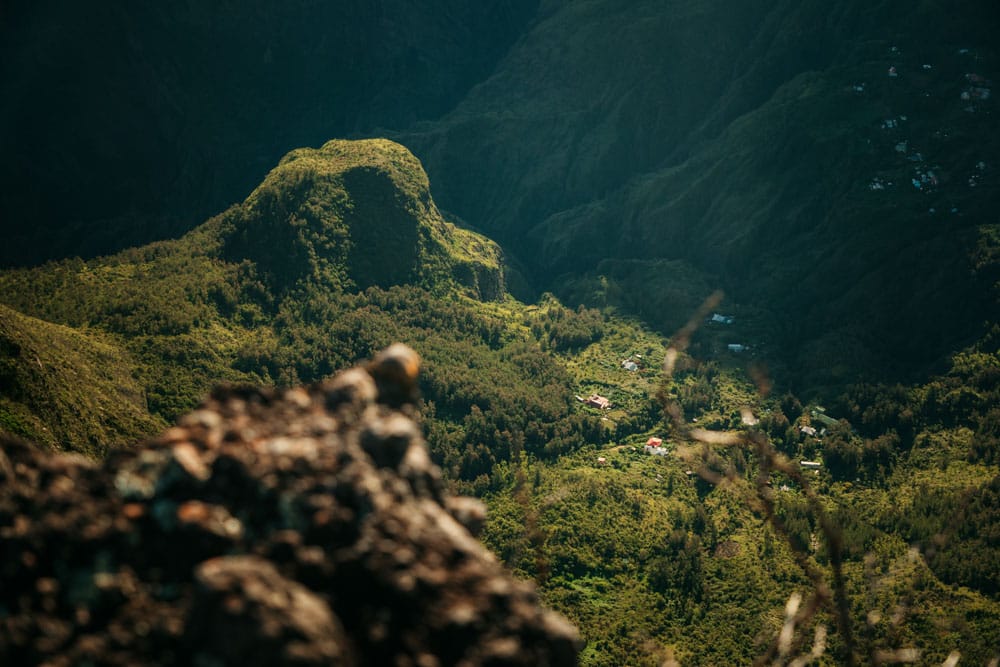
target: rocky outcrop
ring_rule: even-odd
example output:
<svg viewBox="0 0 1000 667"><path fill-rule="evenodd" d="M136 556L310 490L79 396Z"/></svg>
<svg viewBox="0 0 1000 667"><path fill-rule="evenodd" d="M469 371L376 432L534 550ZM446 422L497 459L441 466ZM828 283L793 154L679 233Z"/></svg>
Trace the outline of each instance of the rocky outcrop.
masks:
<svg viewBox="0 0 1000 667"><path fill-rule="evenodd" d="M540 607L533 585L512 578L470 533L483 524L484 508L478 501L448 495L412 417L418 359L406 346L392 346L367 366L349 370L320 385L283 391L241 388L219 388L202 406L144 447L118 453L99 464L77 456L44 454L26 443L7 440L0 451L0 664L219 665L574 665L579 646L576 631L566 620Z"/></svg>

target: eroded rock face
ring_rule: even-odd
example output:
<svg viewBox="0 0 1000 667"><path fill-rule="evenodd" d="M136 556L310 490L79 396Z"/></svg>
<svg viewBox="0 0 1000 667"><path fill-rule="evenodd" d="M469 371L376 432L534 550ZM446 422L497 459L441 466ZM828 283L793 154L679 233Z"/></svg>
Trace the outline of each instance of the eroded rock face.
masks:
<svg viewBox="0 0 1000 667"><path fill-rule="evenodd" d="M575 665L579 642L575 629L561 617L540 607L532 585L513 579L467 530L481 526L485 509L475 500L449 497L411 415L418 360L410 349L394 345L365 368L353 368L320 385L283 391L229 388L217 390L201 407L143 448L115 454L100 465L79 457L43 454L25 443L5 441L0 452L0 664L223 665Z"/></svg>

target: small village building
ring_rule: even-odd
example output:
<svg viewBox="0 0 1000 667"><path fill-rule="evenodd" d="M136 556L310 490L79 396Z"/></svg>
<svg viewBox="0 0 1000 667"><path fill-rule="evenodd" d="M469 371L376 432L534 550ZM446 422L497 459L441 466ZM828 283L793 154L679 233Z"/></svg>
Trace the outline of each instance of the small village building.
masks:
<svg viewBox="0 0 1000 667"><path fill-rule="evenodd" d="M595 394L593 394L585 400L586 405L599 409L610 409L610 401L605 397Z"/></svg>
<svg viewBox="0 0 1000 667"><path fill-rule="evenodd" d="M632 372L638 371L639 367L634 361L630 360L626 360L622 362L622 367L626 370Z"/></svg>
<svg viewBox="0 0 1000 667"><path fill-rule="evenodd" d="M817 431L814 427L805 425L799 427L800 432L808 436L813 437L817 437Z"/></svg>
<svg viewBox="0 0 1000 667"><path fill-rule="evenodd" d="M727 346L729 351L736 353L741 353L747 350L747 346L740 344L732 343Z"/></svg>
<svg viewBox="0 0 1000 667"><path fill-rule="evenodd" d="M834 427L839 425L839 422L825 413L825 409L821 406L817 406L809 412L814 420L828 427Z"/></svg>
<svg viewBox="0 0 1000 667"><path fill-rule="evenodd" d="M734 319L732 316L728 316L717 313L713 313L710 319L711 322L729 325L733 323Z"/></svg>
<svg viewBox="0 0 1000 667"><path fill-rule="evenodd" d="M600 465L607 465L607 458L602 456L603 457L598 457L597 462Z"/></svg>
<svg viewBox="0 0 1000 667"><path fill-rule="evenodd" d="M667 448L663 446L662 438L650 437L644 447L644 451L649 454L657 456L666 456L668 452Z"/></svg>
<svg viewBox="0 0 1000 667"><path fill-rule="evenodd" d="M800 466L804 469L819 470L821 467L821 463L817 461L801 461Z"/></svg>

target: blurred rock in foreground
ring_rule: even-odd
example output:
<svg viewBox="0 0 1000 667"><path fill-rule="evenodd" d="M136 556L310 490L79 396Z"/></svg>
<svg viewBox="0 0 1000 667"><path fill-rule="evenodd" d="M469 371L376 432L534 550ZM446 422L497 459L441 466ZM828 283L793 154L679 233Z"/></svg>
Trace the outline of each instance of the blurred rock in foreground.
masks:
<svg viewBox="0 0 1000 667"><path fill-rule="evenodd" d="M481 525L485 509L475 500L448 496L411 415L418 361L414 352L398 344L378 356L368 367L348 370L320 385L283 391L225 388L142 449L119 452L100 464L75 456L46 454L18 441L3 441L0 451L0 664L223 665L573 665L580 645L575 629L559 616L540 607L532 585L513 579L470 533Z"/></svg>

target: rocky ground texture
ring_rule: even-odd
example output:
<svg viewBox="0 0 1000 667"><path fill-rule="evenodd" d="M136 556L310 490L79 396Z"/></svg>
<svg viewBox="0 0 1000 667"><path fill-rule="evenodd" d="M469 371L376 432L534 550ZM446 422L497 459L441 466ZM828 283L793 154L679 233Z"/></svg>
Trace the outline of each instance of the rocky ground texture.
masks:
<svg viewBox="0 0 1000 667"><path fill-rule="evenodd" d="M478 501L448 495L412 416L418 358L408 347L392 346L364 368L356 367L315 386L284 391L223 387L172 428L142 447L118 452L99 464L78 456L45 453L27 443L5 440L0 451L0 664L217 665L572 665L580 646L576 630L561 617L540 607L533 585L513 579L474 537L486 514Z"/></svg>

